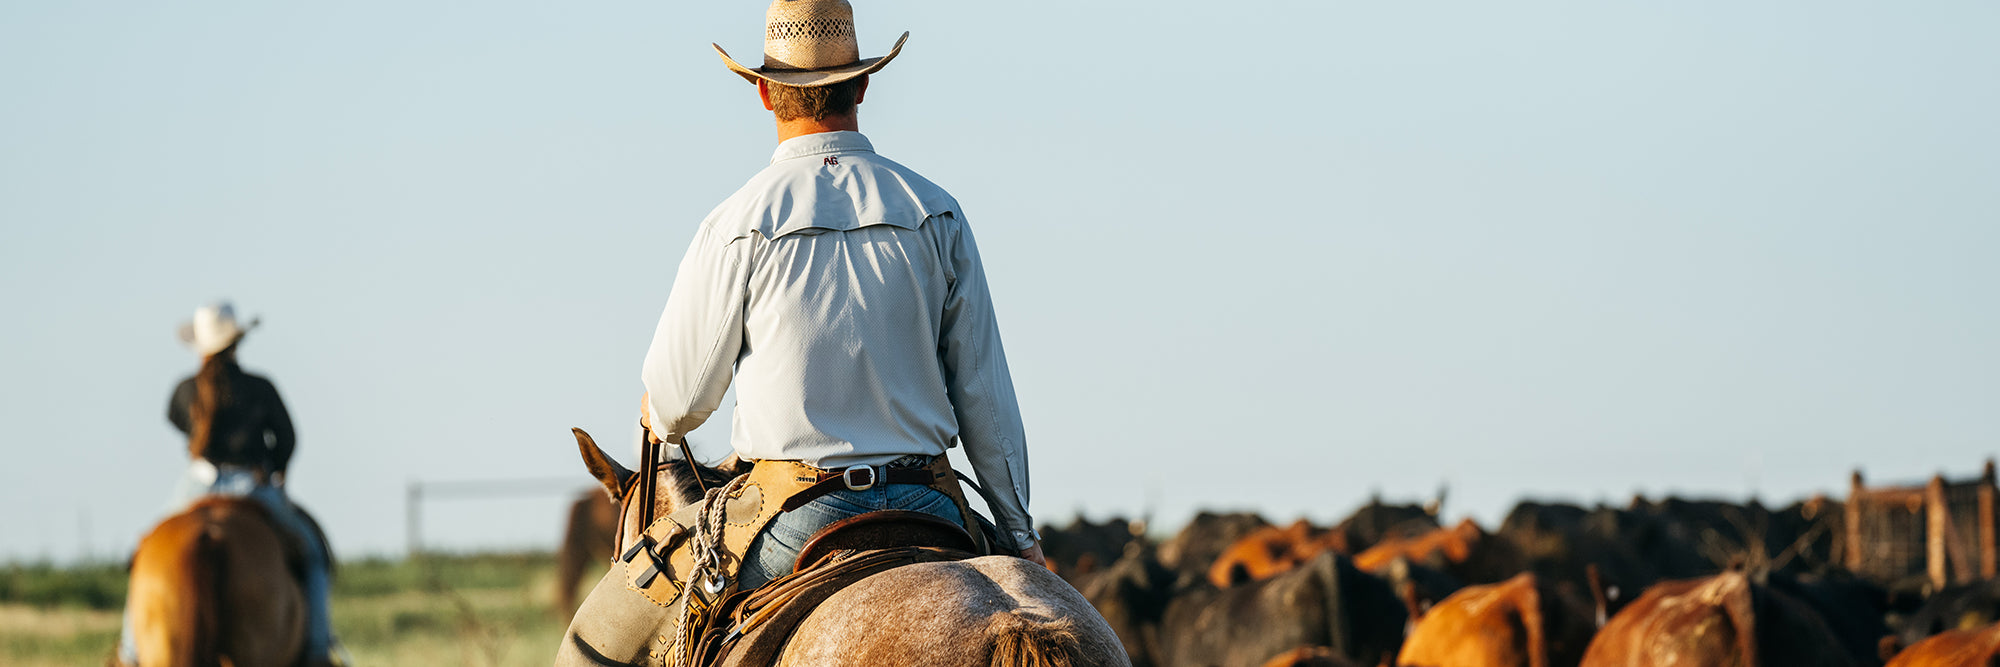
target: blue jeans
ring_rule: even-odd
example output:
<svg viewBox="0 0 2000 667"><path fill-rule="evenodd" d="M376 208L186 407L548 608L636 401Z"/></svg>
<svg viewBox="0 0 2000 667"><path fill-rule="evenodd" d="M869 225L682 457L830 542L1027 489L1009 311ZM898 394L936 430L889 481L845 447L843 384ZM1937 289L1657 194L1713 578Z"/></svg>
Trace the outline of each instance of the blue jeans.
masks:
<svg viewBox="0 0 2000 667"><path fill-rule="evenodd" d="M780 513L750 545L739 576L739 590L750 590L792 572L797 557L809 539L822 528L844 519L878 510L910 510L938 516L963 527L963 518L956 503L946 494L929 486L882 484L864 491L836 490L792 511Z"/></svg>

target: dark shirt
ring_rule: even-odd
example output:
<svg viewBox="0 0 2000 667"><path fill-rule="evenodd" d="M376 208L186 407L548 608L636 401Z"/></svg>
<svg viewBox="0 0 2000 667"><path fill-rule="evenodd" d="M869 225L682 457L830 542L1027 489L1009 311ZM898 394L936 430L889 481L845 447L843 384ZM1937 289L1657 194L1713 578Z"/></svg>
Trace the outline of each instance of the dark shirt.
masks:
<svg viewBox="0 0 2000 667"><path fill-rule="evenodd" d="M218 406L210 432L210 441L204 451L203 458L217 465L229 464L256 467L273 473L285 471L294 450L295 436L289 415L274 386L264 378L233 368L230 372L228 397ZM167 418L183 433L188 433L191 427L190 412L196 396L195 379L191 377L179 384L170 401ZM190 451L196 448L190 442Z"/></svg>

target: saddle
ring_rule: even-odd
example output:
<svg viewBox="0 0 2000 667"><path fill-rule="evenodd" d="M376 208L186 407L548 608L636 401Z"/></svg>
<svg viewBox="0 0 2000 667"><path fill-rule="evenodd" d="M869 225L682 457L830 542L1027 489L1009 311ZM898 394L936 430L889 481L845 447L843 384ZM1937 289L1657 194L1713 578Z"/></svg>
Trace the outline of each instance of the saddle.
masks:
<svg viewBox="0 0 2000 667"><path fill-rule="evenodd" d="M797 559L795 571L753 591L738 592L724 599L698 630L691 667L762 667L773 665L799 625L826 599L858 581L888 570L917 563L957 561L976 557L977 545L971 534L953 523L919 512L888 510L859 515L828 526L811 538Z"/></svg>
<svg viewBox="0 0 2000 667"><path fill-rule="evenodd" d="M626 588L665 610L667 617L684 620L677 632L656 637L660 644L647 653L659 663L682 666L707 663L692 660L701 646L713 643L705 632L723 617L726 603L738 598L737 575L753 540L779 514L839 488L865 489L879 483L928 485L952 497L969 527L986 525L971 508L946 457L939 456L924 468L855 468L839 471L822 470L796 461L759 460L750 471L709 494L709 498L654 521L617 560L623 565ZM832 580L852 582L844 577L859 572L852 580L919 558L946 559L945 553L975 556L989 552L990 537L972 534L952 523L917 513L893 511L857 516L822 529L801 554L800 566L852 561L834 556L888 547L934 550L874 556L834 571L849 574L830 578L824 567L812 567L814 587ZM808 572L803 568L758 590L761 594ZM827 596L840 589L837 585L825 591Z"/></svg>

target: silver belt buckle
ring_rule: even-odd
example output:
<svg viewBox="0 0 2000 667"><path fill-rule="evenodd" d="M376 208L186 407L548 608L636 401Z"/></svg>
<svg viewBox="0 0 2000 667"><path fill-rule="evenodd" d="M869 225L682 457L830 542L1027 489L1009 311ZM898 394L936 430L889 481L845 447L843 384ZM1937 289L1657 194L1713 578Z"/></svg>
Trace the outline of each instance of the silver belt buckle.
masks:
<svg viewBox="0 0 2000 667"><path fill-rule="evenodd" d="M847 489L855 491L863 491L874 487L877 482L877 474L873 467L864 465L850 466L842 472L842 478ZM857 482L858 477L865 477L865 482Z"/></svg>

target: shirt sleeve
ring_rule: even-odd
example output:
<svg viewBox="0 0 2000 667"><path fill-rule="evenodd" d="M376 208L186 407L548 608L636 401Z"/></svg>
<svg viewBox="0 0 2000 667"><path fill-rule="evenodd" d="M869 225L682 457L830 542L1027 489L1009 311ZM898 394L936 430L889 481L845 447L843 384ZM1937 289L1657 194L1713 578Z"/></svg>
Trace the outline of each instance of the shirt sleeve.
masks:
<svg viewBox="0 0 2000 667"><path fill-rule="evenodd" d="M189 434L191 428L190 407L194 396L193 379L188 379L179 384L170 398L167 414L168 419L173 426L185 435Z"/></svg>
<svg viewBox="0 0 2000 667"><path fill-rule="evenodd" d="M959 425L959 437L1005 540L1010 538L1016 551L1030 547L1036 538L1027 508L1030 496L1024 428L1002 344L983 266L970 229L955 219L950 234L944 235L949 285L942 318L939 351L950 401Z"/></svg>
<svg viewBox="0 0 2000 667"><path fill-rule="evenodd" d="M718 239L711 225L704 225L685 254L643 365L642 380L648 392L648 417L656 435L668 442L678 442L705 421L717 409L733 377L734 364L742 347L747 281L747 256L751 238Z"/></svg>
<svg viewBox="0 0 2000 667"><path fill-rule="evenodd" d="M265 386L269 401L267 429L272 438L271 455L274 466L273 472L283 472L287 470L291 459L295 451L296 437L288 411L280 395L272 384L266 381Z"/></svg>

